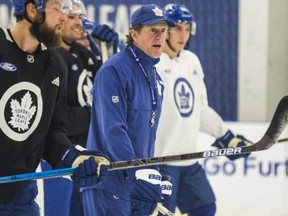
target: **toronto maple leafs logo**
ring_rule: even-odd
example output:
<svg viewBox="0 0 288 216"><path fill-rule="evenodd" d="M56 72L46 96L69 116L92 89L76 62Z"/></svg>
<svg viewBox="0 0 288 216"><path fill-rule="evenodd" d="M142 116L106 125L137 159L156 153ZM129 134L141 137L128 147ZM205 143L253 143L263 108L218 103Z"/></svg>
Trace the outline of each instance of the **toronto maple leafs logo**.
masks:
<svg viewBox="0 0 288 216"><path fill-rule="evenodd" d="M157 7L155 7L152 11L154 12L156 16L161 16L162 18L163 14L163 11Z"/></svg>
<svg viewBox="0 0 288 216"><path fill-rule="evenodd" d="M93 101L91 92L93 85L93 84L90 78L88 76L86 79L86 84L83 85L83 90L86 97L86 102L90 108L92 105L92 99Z"/></svg>
<svg viewBox="0 0 288 216"><path fill-rule="evenodd" d="M183 78L178 78L175 83L174 88L174 100L177 107L181 116L183 117L187 117L190 116L193 111L194 103L194 94L193 90L191 86L187 80Z"/></svg>
<svg viewBox="0 0 288 216"><path fill-rule="evenodd" d="M40 88L36 85L32 83L28 82L20 82L7 89L0 99L0 127L3 133L8 137L13 140L21 142L27 139L34 131L38 126L42 116L43 110L43 101Z"/></svg>
<svg viewBox="0 0 288 216"><path fill-rule="evenodd" d="M78 98L79 104L83 107L91 107L92 105L92 98L91 91L93 87L92 77L93 78L92 72L88 71L85 68L80 75L79 77L77 89Z"/></svg>
<svg viewBox="0 0 288 216"><path fill-rule="evenodd" d="M36 106L32 105L32 100L31 95L28 90L27 92L21 99L21 103L15 99L12 99L10 103L11 111L12 111L12 115L11 119L8 123L14 128L15 128L19 131L23 131L28 130L31 118L33 117L36 111Z"/></svg>
<svg viewBox="0 0 288 216"><path fill-rule="evenodd" d="M186 92L184 85L181 85L181 92L178 92L178 95L180 99L180 108L183 109L189 109L189 103L190 93L188 92Z"/></svg>

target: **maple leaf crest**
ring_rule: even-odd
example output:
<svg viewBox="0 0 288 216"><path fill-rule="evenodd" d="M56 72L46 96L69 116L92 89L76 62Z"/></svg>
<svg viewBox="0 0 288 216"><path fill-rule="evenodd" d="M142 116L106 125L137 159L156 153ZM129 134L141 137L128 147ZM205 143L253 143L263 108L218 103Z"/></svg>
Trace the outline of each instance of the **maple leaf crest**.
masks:
<svg viewBox="0 0 288 216"><path fill-rule="evenodd" d="M162 18L163 14L163 11L157 7L155 7L152 11L154 12L156 16L161 16Z"/></svg>
<svg viewBox="0 0 288 216"><path fill-rule="evenodd" d="M12 116L10 122L9 120L9 124L14 128L16 128L18 129L18 133L21 129L23 131L28 129L28 127L30 123L31 118L33 117L36 111L36 106L32 105L32 100L31 95L29 91L27 91L27 92L21 99L21 105L16 99L12 99L10 103L10 107L12 112Z"/></svg>
<svg viewBox="0 0 288 216"><path fill-rule="evenodd" d="M92 96L91 92L93 85L93 84L90 78L88 76L86 79L86 83L87 84L83 85L83 90L86 96L86 100L87 98L86 102L90 108L92 105Z"/></svg>
<svg viewBox="0 0 288 216"><path fill-rule="evenodd" d="M178 92L179 98L180 96L181 108L184 109L188 109L189 107L189 100L190 96L189 92L187 92L186 93L185 88L183 84L181 87L181 92Z"/></svg>

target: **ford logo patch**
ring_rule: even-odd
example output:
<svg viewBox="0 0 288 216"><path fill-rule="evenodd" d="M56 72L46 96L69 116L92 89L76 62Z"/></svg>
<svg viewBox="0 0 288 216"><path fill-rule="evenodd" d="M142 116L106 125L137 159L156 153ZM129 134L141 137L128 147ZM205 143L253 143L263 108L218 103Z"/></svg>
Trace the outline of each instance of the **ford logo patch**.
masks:
<svg viewBox="0 0 288 216"><path fill-rule="evenodd" d="M17 67L14 65L10 63L6 62L2 62L1 64L0 62L0 66L3 70L10 71L12 72L17 70Z"/></svg>

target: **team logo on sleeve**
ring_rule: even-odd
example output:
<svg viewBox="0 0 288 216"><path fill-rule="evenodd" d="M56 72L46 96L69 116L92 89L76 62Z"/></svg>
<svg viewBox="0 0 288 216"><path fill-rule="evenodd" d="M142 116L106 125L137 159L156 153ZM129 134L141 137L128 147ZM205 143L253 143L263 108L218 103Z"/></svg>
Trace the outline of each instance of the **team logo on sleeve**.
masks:
<svg viewBox="0 0 288 216"><path fill-rule="evenodd" d="M187 80L183 78L180 78L176 80L174 87L174 97L175 103L178 109L180 114L182 117L186 117L190 116L193 110L194 104L194 94L193 90L191 86L187 81Z"/></svg>
<svg viewBox="0 0 288 216"><path fill-rule="evenodd" d="M77 64L73 64L71 67L71 68L73 71L77 71L78 69L78 68Z"/></svg>
<svg viewBox="0 0 288 216"><path fill-rule="evenodd" d="M92 100L93 102L91 91L93 87L92 77L92 72L88 71L85 68L80 75L79 77L77 91L78 96L78 100L81 106L84 107L86 106L91 107L92 105Z"/></svg>
<svg viewBox="0 0 288 216"><path fill-rule="evenodd" d="M0 101L0 114L1 116L0 127L3 132L7 136L11 139L17 141L23 141L27 139L31 133L35 130L39 123L42 115L43 103L41 93L39 87L31 83L27 82L22 82L12 86L5 92Z"/></svg>

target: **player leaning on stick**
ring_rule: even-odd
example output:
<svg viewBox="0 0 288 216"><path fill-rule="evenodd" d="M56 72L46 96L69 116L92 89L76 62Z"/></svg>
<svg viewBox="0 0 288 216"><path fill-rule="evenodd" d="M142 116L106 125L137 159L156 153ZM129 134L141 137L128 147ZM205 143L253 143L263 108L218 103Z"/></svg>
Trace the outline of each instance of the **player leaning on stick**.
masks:
<svg viewBox="0 0 288 216"><path fill-rule="evenodd" d="M111 161L119 161L151 157L154 155L154 145L156 132L161 111L163 86L160 78L154 66L159 62L168 26L174 26L174 23L167 20L163 10L158 5L144 5L134 12L131 17L129 35L127 35L127 45L123 50L109 58L101 67L97 73L92 92L93 98L91 123L87 143L87 148L104 152L108 151ZM94 190L83 190L84 207L86 203L85 214L104 216L151 215L157 204L161 199L161 188L160 190L161 176L156 169L140 169L140 171L135 173L135 169L124 170L109 172L107 177L101 186ZM134 190L130 191L134 185Z"/></svg>
<svg viewBox="0 0 288 216"><path fill-rule="evenodd" d="M195 34L196 26L193 15L185 6L174 4L166 6L166 14L169 20L176 22L176 27L169 29L160 63L156 66L165 86L162 113L157 133L157 137L155 146L155 156L163 156L195 152L197 147L197 137L200 130L201 130L217 138L213 146L220 148L235 147L243 146L252 144L243 137L237 136L229 130L228 130L220 116L208 105L207 94L202 67L198 58L195 54L190 51L184 49L188 42L190 36ZM173 186L171 196L165 199L164 204L170 211L174 212L177 205L182 213L186 213L190 216L212 216L216 213L215 197L204 170L199 164L194 160L161 166L160 170L162 174L171 175L171 182ZM232 160L242 156L236 155L228 157Z"/></svg>
<svg viewBox="0 0 288 216"><path fill-rule="evenodd" d="M65 12L70 9L71 2L60 0L12 0L15 8L16 24L12 29L0 29L0 66L1 82L0 93L1 97L0 104L1 113L0 130L1 149L0 154L0 176L34 172L42 157L54 167L78 167L72 177L75 183L80 186L93 186L101 182L107 171L107 167L99 165L99 160L109 163L102 154L85 150L71 144L65 133L63 126L65 119L65 114L66 80L67 69L57 51L52 49L60 44L61 38L60 34L63 23L67 18ZM35 181L0 184L0 215L27 215L32 216L40 214L38 206L34 201L37 194L37 187ZM97 161L91 156L99 156ZM101 173L97 177L97 171Z"/></svg>

